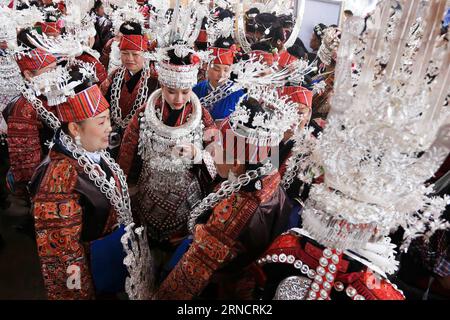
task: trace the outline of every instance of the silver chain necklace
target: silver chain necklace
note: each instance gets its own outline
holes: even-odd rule
[[[294,181],[295,178],[300,169],[300,165],[303,160],[304,160],[305,156],[302,154],[293,154],[288,161],[288,163],[286,171],[282,179],[281,185],[282,185],[285,190],[288,190]]]
[[[51,112],[46,109],[43,105],[42,101],[37,98],[32,88],[25,86],[27,85],[22,85],[21,90],[22,93],[25,98],[33,107],[42,121],[46,123],[48,127],[55,131],[56,131],[60,128],[61,124],[58,118]]]
[[[105,171],[97,164],[92,161],[87,155],[85,150],[79,147],[73,142],[72,138],[63,132],[61,132],[60,139],[62,144],[73,156],[77,161],[91,181],[93,181],[97,188],[104,194],[116,211],[118,215],[118,222],[124,225],[128,225],[133,222],[131,211],[130,198],[126,181],[126,177],[122,169],[118,165],[110,156],[108,152],[103,149],[100,153],[101,157],[117,178],[119,182],[120,186],[117,186],[114,177],[111,177],[108,181]]]
[[[111,117],[113,121],[113,124],[118,126],[123,129],[127,129],[126,128],[133,117],[136,113],[137,109],[143,105],[146,101],[148,97],[148,93],[149,89],[147,85],[148,80],[150,77],[150,69],[146,66],[142,71],[141,82],[138,91],[138,93],[132,108],[128,115],[122,120],[122,111],[119,102],[120,102],[121,90],[127,69],[125,67],[121,67],[114,78],[111,89],[111,100],[110,104],[111,108]]]
[[[106,151],[101,151],[101,157],[120,182],[120,192],[113,177],[109,182],[106,178],[106,174],[102,168],[88,157],[85,150],[76,146],[71,137],[61,131],[60,140],[64,147],[72,154],[89,178],[106,197],[115,209],[118,215],[118,222],[127,225],[133,222],[131,212],[130,199],[125,175],[122,170]],[[42,101],[36,97],[32,89],[23,86],[21,90],[24,96],[32,105],[41,119],[52,129],[56,131],[60,128],[61,124],[58,118],[44,107]]]
[[[253,170],[248,171],[237,178],[235,182],[227,180],[222,183],[220,189],[215,193],[211,193],[198,204],[192,211],[190,215],[188,223],[189,231],[193,234],[196,222],[201,215],[206,211],[215,206],[221,201],[229,197],[233,194],[240,191],[241,188],[247,185],[252,181],[257,179],[262,176],[266,175],[272,171],[273,167],[272,163],[268,160],[263,166]]]
[[[204,97],[200,99],[200,101],[203,107],[210,111],[215,104],[225,98],[231,94],[235,92],[235,88],[233,86],[234,83],[230,80],[227,81],[227,82],[219,86]]]

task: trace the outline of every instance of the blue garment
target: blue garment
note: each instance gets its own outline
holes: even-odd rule
[[[294,228],[302,227],[301,226],[301,215],[303,211],[303,207],[299,205],[296,201],[293,201],[294,205],[291,212],[289,220],[289,228],[288,226],[287,230]]]
[[[443,25],[444,27],[448,27],[450,24],[450,8],[449,8],[444,18],[444,22]]]
[[[212,108],[208,110],[214,120],[221,120],[226,118],[234,111],[239,100],[245,93],[243,90],[239,90],[229,95],[225,98],[217,102]],[[204,80],[196,85],[193,89],[194,93],[198,96],[199,99],[203,98],[209,94],[212,90],[208,80]]]
[[[125,227],[122,225],[110,234],[96,240],[90,242],[90,270],[91,272],[96,294],[111,294],[123,292],[125,289],[125,283],[128,272],[123,262],[126,255],[120,239],[125,233]],[[61,141],[61,128],[56,133],[53,141],[55,144],[52,148],[66,155],[72,157],[72,155],[63,144]],[[111,177],[106,170],[107,177]],[[87,220],[83,216],[83,221]]]

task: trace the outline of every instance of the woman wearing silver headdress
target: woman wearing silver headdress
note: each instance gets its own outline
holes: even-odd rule
[[[125,291],[125,280],[127,273],[123,260],[125,256],[120,239],[125,232],[123,228],[116,228],[121,224],[127,225],[132,222],[129,204],[128,189],[124,173],[105,151],[108,145],[111,130],[109,106],[97,85],[92,86],[88,83],[80,83],[75,89],[75,94],[57,108],[58,118],[46,111],[38,99],[33,100],[41,115],[47,115],[55,128],[62,125],[56,132],[49,154],[37,169],[30,184],[30,190],[32,197],[32,209],[35,225],[37,246],[46,293],[48,299],[92,299],[96,297]],[[73,74],[78,80],[83,77],[79,74]]]
[[[30,180],[35,169],[42,159],[42,150],[45,150],[44,141],[54,135],[52,131],[44,121],[38,117],[37,113],[33,106],[24,94],[22,94],[12,101],[4,113],[8,128],[8,146],[11,165],[8,179],[11,190],[18,195],[26,195],[26,185]],[[16,60],[23,78],[33,93],[43,102],[46,109],[53,112],[57,101],[51,107],[48,100],[43,93],[50,93],[50,83],[54,84],[58,79],[52,76],[52,72],[56,69],[57,65],[56,58],[51,54],[45,51],[35,47],[30,42],[27,37],[31,32],[28,30],[22,30],[18,36],[18,42],[30,50],[21,52],[16,55]]]
[[[340,31],[338,28],[330,27],[323,31],[322,42],[318,51],[317,55],[320,61],[321,71],[312,81],[314,95],[313,100],[313,119],[320,118],[317,122],[323,123],[319,120],[321,119],[325,120],[330,109],[330,100],[334,84],[334,78],[336,63],[336,57],[340,39]]]
[[[11,100],[20,94],[19,86],[22,82],[22,78],[17,64],[12,53],[11,47],[14,46],[17,40],[16,29],[14,25],[12,25],[7,14],[1,14],[0,17],[0,180],[0,207],[5,208],[9,206],[9,204],[7,200],[8,194],[6,186],[6,174],[9,167],[8,154],[8,149],[6,144],[7,130],[7,123],[2,114]]]
[[[298,119],[294,105],[278,100],[271,100],[273,105],[266,100],[271,95],[261,96],[264,105],[251,98],[246,101],[241,100],[234,113],[222,123],[220,130],[222,139],[220,152],[216,153],[215,164],[219,175],[224,179],[228,178],[217,192],[211,194],[200,203],[191,214],[190,227],[193,233],[193,240],[189,249],[181,258],[161,285],[153,298],[160,299],[168,299],[183,300],[203,297],[207,299],[239,299],[250,300],[258,297],[255,289],[263,283],[265,277],[255,263],[256,259],[287,226],[291,207],[284,191],[280,185],[280,174],[272,165],[272,161],[276,156],[276,150],[286,129],[291,127]],[[271,107],[277,111],[267,111]]]
[[[298,177],[303,181],[323,175],[323,182],[312,186],[302,214],[302,229],[292,229],[277,239],[258,261],[268,277],[266,298],[287,300],[405,300],[403,292],[391,281],[399,266],[397,250],[407,250],[413,240],[422,239],[433,246],[432,235],[437,231],[447,231],[450,226],[441,214],[450,201],[448,197],[436,197],[434,193],[438,186],[426,183],[448,155],[448,139],[443,138],[448,130],[449,114],[444,105],[449,90],[450,74],[450,52],[447,47],[438,47],[440,21],[446,5],[443,1],[398,0],[380,2],[373,16],[366,20],[358,17],[347,19],[336,56],[332,46],[322,52],[321,61],[336,59],[336,79],[325,131],[307,148],[309,152],[303,159],[306,169],[299,171]],[[398,229],[402,234],[401,244],[394,243],[389,235]],[[411,32],[419,20],[425,27],[416,34]],[[445,263],[435,270],[442,275],[445,268]],[[352,73],[354,66],[358,71],[355,77]],[[438,255],[443,252],[437,245]],[[428,49],[428,54],[420,54]]]
[[[207,111],[201,106],[198,97],[192,92],[192,88],[197,82],[197,75],[200,61],[195,52],[183,45],[175,45],[163,51],[157,62],[158,77],[161,88],[151,95],[147,104],[136,113],[125,132],[119,156],[118,162],[128,176],[129,183],[137,180],[135,196],[132,196],[134,212],[147,227],[149,239],[152,243],[153,253],[160,256],[156,258],[156,272],[165,263],[181,240],[188,234],[187,227],[188,215],[197,202],[201,200],[205,194],[205,189],[215,176],[215,171],[210,154],[203,150],[215,127],[213,120]]]
[[[110,146],[111,151],[114,157],[117,156],[122,137],[128,125],[138,109],[146,103],[149,97],[158,86],[157,80],[152,72],[151,66],[147,65],[144,55],[148,48],[148,41],[146,36],[142,34],[142,28],[140,24],[135,22],[126,22],[119,28],[122,34],[119,46],[122,66],[113,72],[104,82],[101,86],[106,98],[111,105],[111,115],[114,132]]]

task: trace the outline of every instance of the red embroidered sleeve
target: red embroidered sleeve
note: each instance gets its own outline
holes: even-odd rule
[[[158,299],[183,300],[194,298],[199,295],[209,283],[210,279],[214,272],[225,265],[235,257],[236,253],[235,246],[237,238],[251,217],[258,207],[258,203],[252,198],[234,195],[229,199],[221,202],[214,210],[213,214],[205,225],[200,225],[196,228],[192,245],[161,285],[154,298]]]
[[[131,169],[134,161],[137,150],[139,139],[139,133],[140,129],[139,122],[139,116],[141,112],[144,112],[146,106],[144,106],[139,109],[133,117],[125,131],[121,145],[119,155],[117,161],[119,165],[123,170],[126,175],[129,175]]]
[[[41,183],[39,191],[33,200],[33,214],[35,219],[36,239],[43,277],[48,298],[52,300],[67,299],[91,299],[94,295],[93,285],[89,268],[89,261],[80,239],[82,227],[82,208],[79,204],[79,195],[73,191],[76,184],[78,175],[74,164],[68,158],[50,163]]]
[[[32,106],[22,96],[14,106],[8,119],[8,137],[7,137],[10,161],[10,166],[14,179],[15,183],[28,183],[33,175],[35,168],[41,163],[42,153],[39,132],[39,127],[42,125],[38,119],[37,113]]]
[[[404,295],[395,287],[391,283],[385,279],[375,276],[375,274],[369,270],[367,270],[360,273],[358,278],[353,282],[352,281],[351,286],[355,288],[359,294],[363,296],[367,300],[405,300]]]

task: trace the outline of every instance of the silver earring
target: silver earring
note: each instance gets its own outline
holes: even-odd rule
[[[78,147],[81,147],[81,138],[78,134],[75,138],[75,142]]]

